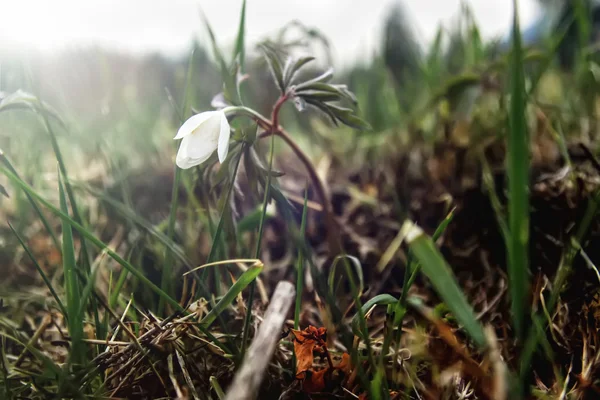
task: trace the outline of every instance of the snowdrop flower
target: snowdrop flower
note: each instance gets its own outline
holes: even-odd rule
[[[173,140],[182,139],[176,159],[177,166],[182,169],[187,169],[200,164],[207,160],[216,149],[218,152],[218,158],[221,163],[225,160],[228,152],[230,135],[230,127],[225,113],[221,109],[216,111],[208,111],[197,114],[191,117],[180,127]]]

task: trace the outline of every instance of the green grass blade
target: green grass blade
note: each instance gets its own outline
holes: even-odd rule
[[[552,285],[553,289],[546,306],[548,312],[551,316],[553,313],[561,292],[571,273],[574,259],[577,254],[577,244],[582,242],[588,231],[592,222],[598,213],[600,206],[600,191],[597,191],[589,200],[583,217],[580,222],[573,239],[563,252],[560,264]],[[520,362],[521,368],[519,386],[520,390],[526,389],[524,382],[531,371],[529,367],[540,342],[545,339],[541,336],[540,329],[529,331],[529,336],[524,344]],[[539,316],[533,316],[544,322],[540,322],[545,329],[546,319]]]
[[[271,173],[273,165],[275,141],[275,137],[274,133],[271,137],[269,163],[265,188],[262,206],[262,210],[260,219],[254,256],[255,259],[260,259],[260,255],[262,244],[263,233],[266,217],[267,208],[270,197],[270,193],[272,173]],[[241,359],[243,359],[248,339],[251,316],[252,305],[254,298],[255,286],[255,282],[252,282],[249,289],[248,300],[248,306],[247,313],[245,318],[242,342],[240,352]]]
[[[525,111],[526,105],[524,69],[517,1],[513,1],[514,13],[512,38],[513,46],[510,73],[511,93],[509,117],[507,166],[508,174],[508,214],[510,235],[508,249],[508,272],[513,322],[517,337],[522,343],[525,338],[527,324],[526,320],[529,313],[528,297],[529,289],[529,264],[528,253],[529,231],[529,136],[527,130]]]
[[[56,135],[49,119],[49,115],[54,116],[63,128],[67,130],[66,125],[50,107],[37,97],[31,96],[32,98],[29,100],[31,107],[41,119],[50,138],[51,145],[58,164],[60,174],[65,181],[64,184],[73,215],[73,219],[79,224],[85,226],[73,190],[69,182],[69,177],[64,159]],[[91,257],[88,251],[86,241],[83,237],[80,242],[80,261],[85,272],[89,275],[91,263]],[[100,322],[97,304],[96,300],[92,298],[91,307],[94,317],[95,325],[101,334],[103,334]]]
[[[105,194],[86,185],[75,183],[71,184],[76,188],[80,188],[95,197],[105,202],[126,218],[130,222],[148,232],[153,237],[170,249],[170,252],[174,255],[190,269],[193,265],[191,261],[175,243],[146,219],[136,214],[129,206]]]
[[[399,348],[402,336],[402,329],[404,318],[406,315],[408,303],[408,293],[420,271],[421,267],[419,262],[415,262],[413,253],[409,251],[403,283],[402,291],[397,303],[392,310],[391,322],[388,331],[385,336],[381,354],[382,360],[389,351],[395,326],[397,330],[395,341],[398,350]],[[453,208],[437,227],[432,237],[434,243],[440,238],[455,216]],[[394,368],[400,365],[394,359]],[[398,355],[398,351],[396,351],[396,356]]]
[[[256,263],[247,269],[232,286],[215,306],[200,322],[203,327],[208,328],[215,320],[235,299],[245,288],[253,282],[263,269],[264,265],[261,263]]]
[[[200,14],[209,36],[213,52],[220,70],[224,85],[223,88],[225,97],[230,101],[234,103],[239,103],[240,101],[237,90],[237,86],[235,81],[235,77],[229,69],[226,61],[221,50],[218,45],[217,41],[211,26],[203,12],[201,10]]]
[[[232,60],[238,59],[240,67],[242,71],[244,70],[245,56],[245,31],[246,9],[246,0],[243,0],[242,4],[242,8],[240,14],[240,18],[237,37],[233,55]]]
[[[179,196],[179,189],[181,182],[181,178],[182,170],[175,165],[174,168],[174,179],[172,188],[170,208],[168,222],[167,235],[168,239],[172,242],[174,235],[176,218],[177,216]],[[170,247],[166,245],[165,250],[163,267],[161,271],[161,289],[170,295],[174,294],[173,285],[173,255]],[[192,51],[189,59],[181,113],[182,118],[180,122],[183,123],[187,112],[188,102],[194,66],[194,51]],[[161,314],[164,308],[164,299],[160,298],[158,308],[158,313]],[[182,145],[180,141],[179,146]]]
[[[219,248],[221,241],[221,235],[223,230],[223,226],[225,219],[225,214],[227,211],[229,204],[229,200],[234,187],[235,179],[245,147],[245,145],[242,145],[242,148],[238,157],[235,163],[234,171],[232,177],[233,177],[228,189],[226,196],[223,202],[222,208],[220,213],[220,217],[213,237],[213,241],[209,255],[207,259],[207,264],[213,262],[217,253],[217,249]],[[204,274],[206,269],[203,269],[202,279],[206,278]]]
[[[559,33],[553,36],[551,45],[549,50],[540,67],[536,73],[533,77],[531,81],[531,85],[528,91],[528,96],[530,97],[534,95],[543,75],[545,74],[552,65],[556,58],[556,55],[565,38],[568,31],[569,26],[573,23],[573,16],[566,21],[566,23],[559,29]]]
[[[41,361],[47,371],[48,371],[58,378],[57,380],[62,380],[60,379],[64,377],[65,373],[58,364],[57,364],[48,356],[33,346],[25,340],[22,340],[16,337],[1,331],[0,332],[0,336],[1,336],[14,342],[17,343],[25,348],[39,360]]]
[[[482,155],[480,158],[482,169],[482,178],[484,186],[487,191],[489,199],[495,214],[495,217],[501,232],[506,245],[510,244],[510,234],[501,202],[500,201],[495,189],[493,176],[487,159]]]
[[[38,205],[29,194],[25,193],[28,200],[44,226],[52,241],[58,251],[61,251],[61,246],[55,233],[50,224],[45,216],[42,212]],[[19,177],[18,173],[4,153],[0,149],[0,158],[4,164],[15,176]]]
[[[388,294],[381,294],[369,299],[362,307],[362,311],[364,315],[373,307],[377,305],[388,305],[397,303],[398,299]],[[362,336],[360,332],[359,323],[359,315],[360,314],[356,313],[352,320],[352,328],[356,336]]]
[[[471,306],[467,301],[456,280],[452,271],[436,247],[432,239],[427,236],[420,228],[410,221],[406,221],[401,229],[405,231],[406,240],[413,254],[419,262],[424,273],[429,279],[440,296],[452,312],[455,318],[459,321],[478,347],[485,350],[487,343],[483,328],[476,318]]]
[[[298,330],[299,328],[300,316],[302,304],[302,297],[304,289],[304,265],[305,261],[303,252],[299,248],[297,256],[296,279],[296,294],[294,316],[294,329]],[[305,239],[307,213],[308,209],[307,205],[308,197],[308,190],[305,188],[305,193],[300,230],[300,238]],[[296,367],[296,354],[294,349],[292,349],[293,353],[292,361],[292,365]],[[294,368],[294,373],[298,372]]]
[[[336,293],[335,290],[336,278],[335,274],[337,265],[342,259],[346,264],[349,260],[351,262],[358,280],[358,284],[357,289],[359,297],[363,294],[364,288],[364,277],[362,269],[360,262],[356,257],[349,255],[338,255],[334,260],[330,268],[328,279],[328,285],[331,295],[335,297]]]
[[[33,254],[22,238],[14,228],[10,222],[7,223],[12,232],[15,236],[34,265],[41,277],[44,282],[48,288],[52,296],[55,300],[62,313],[66,316],[68,315],[67,310],[64,305],[60,299],[51,282],[37,261],[36,257]]]
[[[83,316],[85,311],[85,306],[91,294],[94,289],[95,283],[98,270],[98,266],[92,270],[91,274],[88,278],[86,284],[81,293],[80,307],[78,311],[78,315]]]
[[[341,255],[335,258],[343,261],[346,272],[357,312],[356,314],[358,330],[365,344],[367,353],[367,359],[372,372],[379,373],[380,368],[377,363],[374,356],[368,330],[365,314],[360,296],[359,288],[355,280],[354,274],[350,265],[351,256],[345,255]],[[387,392],[387,380],[375,390],[368,384],[368,379],[361,365],[358,361],[358,351],[352,351],[351,358],[353,365],[359,366],[358,370],[358,374],[363,384],[369,391],[369,397],[373,398],[379,391],[379,389],[385,389]],[[362,272],[359,274],[362,276]]]
[[[45,112],[39,113],[42,118],[46,129],[50,137],[53,150],[58,163],[60,173],[65,181],[64,184],[66,191],[73,213],[73,219],[80,225],[84,226],[83,220],[80,213],[74,193],[69,181],[69,177],[64,160],[58,142],[56,135]],[[85,240],[81,240],[81,255],[84,268],[88,274],[89,273],[90,263],[90,256],[87,250],[87,246]]]
[[[71,226],[66,218],[62,218],[62,249],[63,269],[65,286],[67,310],[68,314],[66,316],[68,322],[69,334],[71,338],[71,346],[69,354],[69,361],[82,365],[85,360],[85,352],[82,341],[83,337],[83,326],[82,315],[78,312],[82,308],[80,287],[76,269],[77,267],[75,257],[73,238]],[[59,194],[61,211],[68,216],[68,208],[62,178],[59,173]]]
[[[299,249],[297,259],[296,286],[295,310],[294,317],[294,329],[299,330],[299,322],[302,303],[302,297],[304,289],[304,262],[303,253]],[[306,227],[307,213],[308,209],[307,205],[308,197],[308,190],[305,190],[305,194],[300,230],[300,234],[303,239],[305,237]]]
[[[99,248],[106,251],[109,256],[126,269],[150,289],[162,297],[164,297],[166,302],[172,305],[176,309],[180,311],[181,307],[177,301],[173,299],[165,293],[136,268],[112,250],[104,243],[88,230],[65,213],[46,200],[29,185],[17,177],[4,167],[0,167],[3,174],[14,184],[29,194],[45,207],[49,209],[54,214],[61,218],[93,244]]]

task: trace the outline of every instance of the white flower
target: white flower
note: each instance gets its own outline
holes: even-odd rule
[[[216,111],[208,111],[197,114],[191,117],[180,127],[174,140],[183,139],[179,148],[176,159],[177,166],[182,169],[187,169],[200,164],[207,160],[215,150],[218,150],[218,158],[221,163],[225,160],[228,152],[230,135],[230,126],[224,112],[220,110]]]

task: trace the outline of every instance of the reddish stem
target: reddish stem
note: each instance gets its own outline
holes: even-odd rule
[[[276,103],[275,104],[272,111],[272,117],[271,132],[274,133],[279,130],[279,114],[280,110],[283,105],[288,99],[289,98],[287,94],[283,94],[285,95],[280,96]]]
[[[258,125],[266,131],[259,135],[259,139],[275,135],[281,138],[288,145],[298,158],[304,165],[316,190],[318,195],[322,202],[326,223],[328,227],[327,233],[330,250],[334,253],[339,253],[341,250],[341,245],[339,241],[339,237],[335,234],[337,225],[334,218],[330,200],[324,185],[317,173],[310,159],[295,142],[292,138],[283,128],[279,126],[279,113],[282,106],[289,98],[287,95],[282,95],[277,101],[273,108],[271,121],[267,121],[257,120]]]

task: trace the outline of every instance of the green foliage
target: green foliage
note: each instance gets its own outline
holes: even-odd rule
[[[593,198],[565,250],[545,310],[532,313],[529,299],[529,104],[548,111],[562,154],[570,165],[567,143],[574,125],[587,120],[593,133],[596,126],[600,68],[587,46],[591,28],[582,3],[576,1],[574,20],[578,35],[574,76],[556,73],[554,61],[557,50],[566,42],[567,28],[554,33],[546,49],[526,50],[521,44],[518,14],[513,21],[512,48],[508,54],[494,54],[495,44],[484,42],[471,10],[464,5],[457,23],[448,30],[440,27],[429,48],[420,48],[404,8],[395,8],[385,21],[381,55],[349,69],[333,84],[333,70],[316,67],[318,57],[294,54],[301,42],[317,43],[329,54],[329,43],[319,31],[296,22],[286,25],[274,39],[260,43],[261,54],[247,53],[246,4],[243,0],[231,60],[218,43],[210,24],[205,20],[214,62],[196,43],[187,62],[153,59],[148,66],[169,75],[150,89],[119,83],[111,111],[105,119],[78,120],[62,119],[62,113],[84,114],[74,103],[55,108],[24,91],[0,95],[0,114],[9,127],[30,136],[1,137],[2,148],[19,167],[20,175],[3,152],[1,170],[9,184],[0,184],[1,202],[15,201],[19,212],[9,225],[12,243],[26,254],[52,296],[52,302],[66,318],[70,344],[68,363],[62,368],[22,338],[2,333],[0,377],[5,387],[0,396],[15,394],[7,379],[4,340],[17,343],[33,355],[60,383],[59,393],[70,393],[93,354],[84,342],[84,323],[94,326],[97,340],[106,340],[114,319],[113,308],[123,310],[133,287],[135,303],[163,316],[168,311],[185,312],[185,305],[204,297],[208,310],[197,328],[227,357],[240,361],[250,340],[256,282],[262,271],[263,234],[271,217],[266,207],[275,203],[295,250],[296,297],[293,326],[299,328],[307,266],[316,294],[323,305],[323,320],[329,320],[358,367],[358,379],[371,398],[386,398],[388,381],[384,370],[391,346],[395,345],[397,359],[405,317],[414,301],[407,295],[420,271],[427,277],[453,318],[482,352],[490,350],[483,329],[451,269],[434,244],[454,218],[452,211],[431,238],[408,221],[383,258],[386,265],[406,241],[409,249],[401,297],[384,294],[369,295],[360,259],[343,253],[335,255],[328,271],[318,269],[306,232],[309,218],[307,189],[300,225],[294,207],[277,181],[285,174],[274,169],[280,128],[268,126],[276,121],[293,133],[284,139],[308,142],[316,138],[335,163],[368,168],[379,166],[416,143],[429,147],[452,140],[445,136],[460,121],[469,125],[463,145],[468,155],[480,155],[485,139],[505,137],[507,143],[508,205],[504,208],[487,161],[483,161],[481,175],[506,244],[513,330],[522,353],[513,395],[521,396],[528,390],[530,362],[539,350],[551,361],[553,354],[547,335],[548,316],[553,313],[591,223],[597,213],[598,198]],[[171,192],[157,222],[142,215],[132,196],[136,178],[125,180],[136,164],[143,172],[152,162],[171,164],[173,126],[184,121],[190,113],[209,109],[209,104],[218,109],[235,106],[230,116],[234,140],[226,161],[218,166],[216,155],[195,171],[183,172],[176,167],[167,185],[152,181],[152,188],[166,186]],[[62,256],[62,285],[44,269],[28,243],[28,226],[39,222]],[[196,274],[193,296],[176,300],[183,290],[178,267],[195,265],[209,247],[208,264],[228,264],[250,255],[255,263],[235,279],[226,267],[204,268]],[[115,233],[98,223],[93,203],[100,200],[99,211],[116,213],[125,223],[132,244],[125,255],[107,243]],[[80,166],[99,162],[124,198],[79,181]],[[375,358],[367,320],[369,311],[383,304],[387,309],[382,357]],[[96,286],[103,254],[111,260],[110,281],[106,307]],[[241,332],[228,332],[228,318],[240,299],[246,304]],[[56,188],[39,177],[48,158],[60,168]],[[546,103],[547,77],[554,78],[561,90],[552,104]],[[152,276],[146,269],[148,256],[155,258],[159,276]],[[292,101],[298,113],[278,112],[285,101]],[[272,135],[268,156],[259,143],[261,137]],[[224,396],[218,381],[211,375],[210,384],[219,397]],[[218,323],[223,330],[226,342],[211,333]],[[302,40],[289,40],[291,28],[299,30]],[[57,206],[50,198],[46,193],[58,193]],[[270,74],[276,90],[264,83]],[[30,125],[31,110],[40,120]],[[266,109],[271,113],[270,120],[259,113]],[[237,193],[243,195],[242,205],[235,202]],[[243,170],[248,184],[237,176]],[[102,108],[90,101],[90,109]],[[395,373],[400,361],[393,359]],[[117,82],[117,72],[108,80]]]

